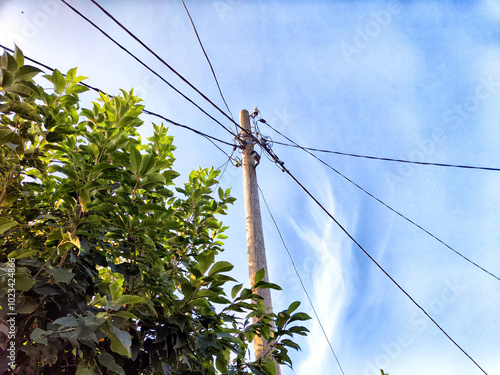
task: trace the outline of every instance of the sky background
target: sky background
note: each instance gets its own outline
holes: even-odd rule
[[[186,0],[232,113],[238,121],[240,110],[258,107],[264,120],[302,145],[350,153],[432,162],[500,167],[500,1],[300,1]],[[288,176],[264,157],[257,170],[259,182],[346,375],[373,375],[383,368],[391,375],[468,375],[481,373],[342,232]],[[277,145],[272,148],[285,164],[359,242],[489,374],[500,374],[500,282],[469,264],[434,239],[415,227],[300,150]],[[362,187],[491,272],[500,276],[500,172],[420,166],[322,154],[321,158]],[[76,65],[88,83],[114,95],[134,87],[148,109],[232,143],[230,135],[151,74],[58,0],[0,0],[0,43],[12,49],[15,42],[27,56],[65,72]],[[102,1],[103,6],[218,105],[223,106],[208,66],[180,1]],[[298,298],[302,310],[314,315],[273,224],[261,199],[270,280],[282,286],[284,291],[273,295],[274,310],[279,311]],[[248,279],[241,170],[229,165],[220,181],[238,199],[223,221],[231,227],[222,258],[235,264],[234,275],[241,281]],[[72,4],[224,124],[231,124],[115,25],[88,0],[70,0]],[[316,319],[307,324],[311,332],[307,338],[297,338],[303,351],[291,353],[295,369],[282,368],[282,374],[341,374]],[[186,130],[170,127],[177,148],[175,169],[182,173],[179,184],[193,168],[222,165],[228,158],[203,138]],[[146,116],[141,133],[147,136],[158,119]],[[282,142],[281,137],[262,124],[262,133]]]

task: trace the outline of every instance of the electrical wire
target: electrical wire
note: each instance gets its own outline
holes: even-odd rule
[[[294,181],[327,215],[345,234],[389,279],[417,308],[452,342],[457,348],[485,374],[488,375],[482,367],[455,341],[451,337],[439,324],[392,276],[372,257],[369,253],[345,228],[319,201],[288,169],[284,165],[285,163],[279,159],[277,155],[265,144],[259,141],[259,145],[272,157],[277,167],[290,176]]]
[[[302,288],[312,308],[314,314],[318,322],[324,336],[334,357],[339,368],[341,372],[345,375],[344,371],[335,352],[327,334],[321,321],[316,310],[311,298],[297,269],[296,265],[289,249],[284,239],[280,229],[272,213],[262,190],[258,184],[258,188],[262,197],[268,212],[276,228],[283,245],[285,249],[292,264],[294,270],[300,282]]]
[[[229,142],[228,142],[207,134],[198,130],[192,128],[186,125],[184,125],[169,119],[164,116],[154,112],[147,110],[144,109],[142,112],[145,114],[151,115],[159,118],[162,119],[168,123],[178,127],[184,128],[204,137],[211,141],[216,147],[220,149],[212,140],[216,141],[223,144],[233,147],[235,145]],[[221,149],[222,152],[226,154],[229,158],[229,156],[225,151]]]
[[[277,164],[279,164],[282,171],[288,174],[311,199],[323,210],[358,248],[380,269],[401,292],[406,295],[415,306],[422,311],[422,312],[445,336],[467,357],[485,374],[488,375],[482,367],[455,341],[451,337],[431,316],[391,275],[367,252],[364,248],[341,224],[318,200],[285,166],[284,168],[284,163],[277,159]]]
[[[147,69],[165,83],[176,92],[192,104],[208,117],[218,124],[228,132],[232,135],[234,135],[234,133],[219,121],[212,116],[202,108],[186,95],[184,94],[159,74],[140,59],[113,38],[102,29],[75,8],[69,4],[64,0],[59,0],[66,5],[77,14],[86,21],[99,31],[111,41],[121,49]]]
[[[352,157],[386,161],[421,165],[434,166],[455,168],[470,169],[484,170],[493,171],[500,171],[500,168],[487,167],[477,166],[464,165],[460,165],[441,163],[422,162],[409,160],[379,157],[347,153],[329,150],[319,149],[315,148],[305,147],[295,144],[289,144],[275,141],[274,143],[285,146],[299,148],[305,150],[333,154]],[[273,129],[280,134],[277,130]],[[269,126],[271,125],[265,123]]]
[[[222,152],[230,159],[233,159],[225,151],[216,144],[215,145],[214,141],[233,147],[234,147],[234,144],[225,141],[190,127],[186,125],[181,124],[170,119],[164,116],[154,112],[144,109],[143,109],[142,113],[149,115],[157,117],[172,125],[186,129],[193,132],[198,135],[202,136],[211,142]],[[42,67],[48,70],[53,72],[55,69],[49,66],[31,58],[27,56],[24,56],[25,59]],[[83,82],[80,82],[80,84],[96,92],[105,92],[98,88]],[[12,53],[15,51],[1,44],[0,43],[0,47]]]
[[[196,36],[200,46],[203,52],[208,63],[217,86],[221,97],[230,115],[234,122],[234,117],[231,111],[230,110],[225,98],[223,94],[219,83],[215,72],[211,62],[206,52],[202,42],[199,35],[196,27],[188,9],[184,1],[185,0],[181,0],[185,10],[189,18],[191,24]]]
[[[500,278],[494,274],[470,259],[449,245],[426,229],[384,202],[372,194],[336,169],[314,154],[310,152],[308,148],[303,147],[299,145],[294,141],[276,129],[266,122],[265,122],[270,128],[295,145],[293,146],[301,149],[312,156],[320,162],[329,168],[375,200],[419,229],[437,241],[472,265],[499,281],[500,281]],[[274,143],[280,144],[282,143],[274,141]]]
[[[207,101],[222,114],[226,117],[232,122],[235,123],[234,119],[230,117],[212,101],[192,84],[184,77],[179,73],[169,64],[143,42],[133,33],[129,30],[113,16],[107,11],[98,3],[94,0],[90,0],[93,4],[97,6],[104,14],[112,20],[128,34],[149,52],[154,56],[163,64],[183,81],[187,84]],[[64,2],[64,0],[60,0]]]
[[[180,78],[212,105],[215,108],[235,125],[237,130],[241,130],[241,132],[246,134],[247,137],[258,142],[254,135],[249,130],[245,129],[232,118],[216,105],[207,97],[195,87],[185,78],[181,75],[157,54],[136,36],[117,20],[108,12],[94,0],[90,0],[104,13],[126,32],[135,40],[140,44],[175,74]],[[67,4],[64,0],[60,0],[71,8],[83,18],[90,23],[121,48],[137,60],[139,59],[125,49],[97,26],[75,9]],[[223,125],[205,112],[203,111],[206,114],[228,131]],[[239,135],[231,133],[238,139]],[[143,65],[152,71],[152,70],[144,64]]]
[[[403,287],[399,285],[395,279],[366,251],[362,245],[358,243],[355,239],[341,224],[314,196],[284,165],[284,162],[281,161],[271,149],[251,135],[264,150],[272,156],[277,166],[282,169],[282,171],[287,173],[306,193],[337,225],[364,254],[389,278],[403,294],[405,294],[444,335],[486,375],[488,374],[485,371],[461,346],[451,338],[441,326],[426,312],[424,308],[419,305]],[[60,0],[63,2],[91,23],[94,24],[75,9],[68,4],[64,0]],[[242,127],[237,124],[240,128]]]

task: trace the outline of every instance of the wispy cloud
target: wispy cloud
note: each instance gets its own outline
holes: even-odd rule
[[[295,231],[303,242],[307,257],[313,257],[314,261],[307,264],[309,269],[305,271],[312,276],[310,280],[306,279],[306,286],[325,331],[334,349],[338,349],[342,341],[342,322],[344,318],[344,313],[350,302],[351,296],[351,285],[349,273],[351,255],[350,254],[351,245],[345,236],[341,236],[334,223],[326,217],[325,213],[310,200],[305,206],[302,214],[311,220],[300,220],[292,219],[291,224]],[[313,318],[313,322],[308,326],[311,332],[307,338],[307,345],[302,356],[296,362],[296,372],[300,374],[311,373],[332,373],[338,369],[319,323],[305,298],[303,306]],[[327,175],[323,173],[315,173],[314,178],[316,188],[314,193],[317,197],[331,213],[338,217],[343,216],[337,207],[336,202],[338,198]],[[329,363],[332,368],[325,368],[325,363]]]

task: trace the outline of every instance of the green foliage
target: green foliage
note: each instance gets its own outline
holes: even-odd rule
[[[2,264],[14,258],[17,296],[16,374],[250,374],[274,374],[273,361],[292,366],[287,349],[300,347],[291,340],[294,334],[305,335],[308,329],[293,324],[310,318],[305,314],[296,312],[298,301],[278,314],[267,314],[256,291],[260,288],[280,289],[277,285],[264,282],[261,274],[252,289],[227,285],[235,280],[226,274],[234,266],[215,259],[222,252],[225,227],[218,219],[233,201],[229,190],[218,189],[218,199],[211,198],[219,171],[212,168],[194,170],[183,187],[175,187],[173,181],[179,174],[172,169],[174,146],[165,126],[153,124],[154,135],[143,142],[135,129],[142,124],[140,100],[129,91],[114,98],[100,92],[100,100],[89,109],[80,107],[78,94],[87,90],[73,68],[64,75],[59,71],[43,76],[52,83],[53,89],[45,90],[33,80],[40,70],[26,65],[18,48],[12,56],[5,52],[0,59],[0,243]],[[248,361],[247,348],[257,334],[271,343],[269,352],[257,361]],[[8,272],[4,266],[0,271],[2,300],[6,298]],[[6,304],[1,304],[0,325],[6,326]],[[6,371],[6,362],[1,362],[0,373]],[[0,349],[6,350],[3,338]]]

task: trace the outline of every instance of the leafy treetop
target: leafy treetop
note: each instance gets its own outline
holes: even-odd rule
[[[233,201],[229,190],[217,189],[217,200],[212,197],[219,171],[212,168],[194,170],[182,187],[175,187],[173,181],[179,174],[172,169],[174,146],[165,126],[153,124],[154,134],[144,143],[137,132],[143,107],[132,91],[114,97],[101,93],[91,108],[80,108],[79,94],[87,90],[74,68],[64,75],[57,70],[44,77],[52,83],[54,89],[46,90],[32,79],[41,71],[25,64],[22,52],[17,47],[13,56],[5,52],[0,59],[0,255],[1,298],[7,300],[9,274],[15,274],[16,306],[16,364],[9,363],[5,354],[1,355],[0,372],[10,371],[15,374],[251,374],[275,374],[274,362],[292,366],[287,349],[300,347],[291,339],[294,334],[306,335],[308,329],[294,324],[310,318],[305,313],[295,312],[300,302],[293,302],[289,308],[277,314],[266,314],[261,298],[255,293],[258,288],[281,289],[276,285],[258,280],[250,290],[237,283],[226,296],[227,284],[237,280],[225,274],[234,267],[228,262],[216,259],[223,250],[226,226],[218,219]],[[248,359],[248,346],[257,334],[272,343],[266,356],[254,361]],[[1,332],[7,332],[7,303],[2,303],[0,313]],[[7,340],[1,338],[0,351],[6,351]]]

